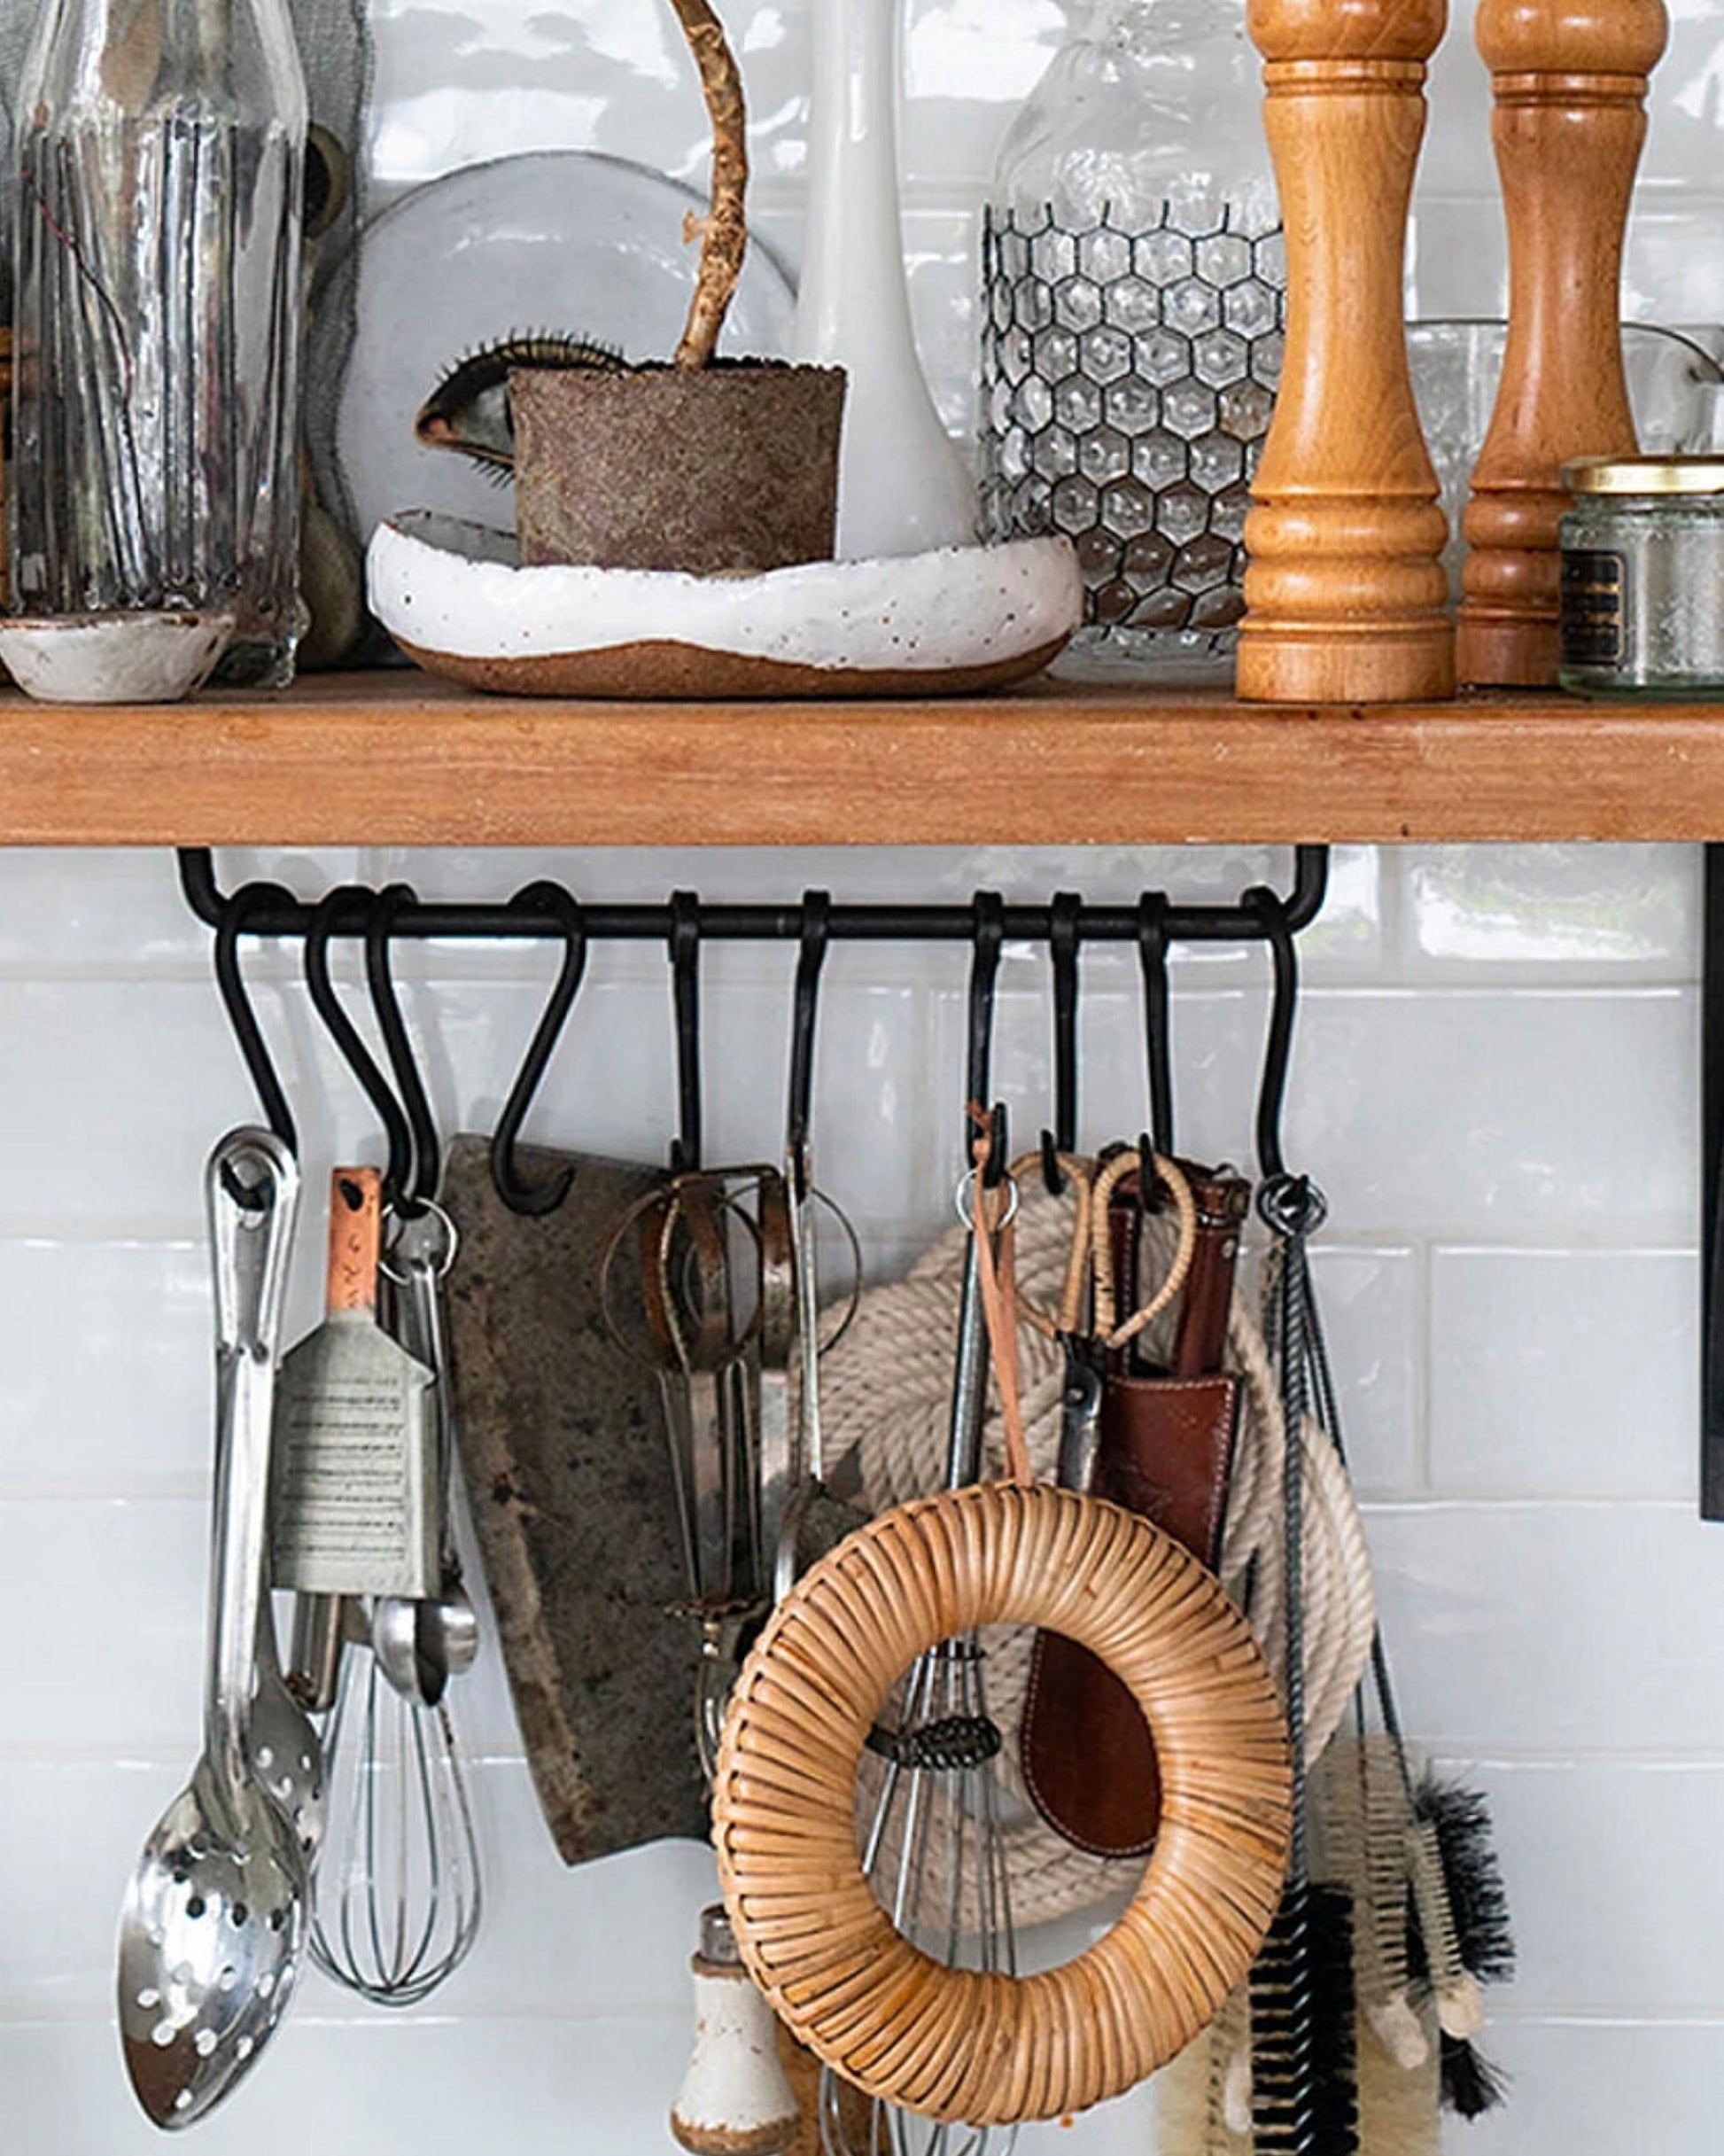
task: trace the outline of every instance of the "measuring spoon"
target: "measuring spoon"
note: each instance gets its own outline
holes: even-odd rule
[[[403,1345],[433,1374],[426,1405],[431,1436],[433,1501],[438,1507],[437,1534],[440,1553],[439,1593],[429,1598],[382,1597],[373,1606],[370,1639],[383,1673],[401,1695],[436,1707],[451,1676],[463,1673],[476,1661],[479,1642],[478,1614],[462,1583],[453,1530],[453,1478],[455,1451],[444,1289],[458,1249],[457,1231],[443,1208],[428,1202],[417,1215],[401,1218],[382,1263],[392,1288],[393,1329]]]
[[[156,2125],[178,2128],[206,2115],[247,2073],[288,2006],[302,1957],[309,1869],[295,1828],[251,1770],[252,1683],[262,1599],[275,1365],[299,1175],[291,1153],[268,1132],[241,1129],[218,1143],[206,1171],[218,1330],[218,1406],[204,1749],[187,1787],[167,1809],[144,1848],[122,1910],[119,1947],[119,2016],[125,2062],[139,2102]]]

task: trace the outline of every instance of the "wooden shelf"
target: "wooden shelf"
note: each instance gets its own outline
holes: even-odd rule
[[[1398,707],[1264,710],[1197,695],[1151,697],[1041,683],[1004,697],[965,701],[627,705],[474,697],[408,673],[312,678],[285,695],[212,697],[184,706],[77,710],[0,695],[0,844],[678,844],[1697,840],[1724,837],[1724,704],[1598,705],[1549,695]]]

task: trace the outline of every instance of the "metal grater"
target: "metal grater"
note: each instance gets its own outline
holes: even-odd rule
[[[338,1169],[331,1181],[327,1319],[288,1354],[281,1368],[276,1413],[271,1529],[273,1585],[307,1594],[434,1597],[440,1590],[435,1441],[428,1399],[433,1374],[377,1323],[382,1180],[373,1169]]]

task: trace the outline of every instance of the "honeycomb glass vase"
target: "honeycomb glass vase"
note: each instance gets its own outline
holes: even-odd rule
[[[984,225],[982,429],[986,527],[993,539],[1063,532],[1076,548],[1086,583],[1086,622],[1060,670],[1104,677],[1224,681],[1231,676],[1236,627],[1243,612],[1244,529],[1251,480],[1269,426],[1284,353],[1285,266],[1277,198],[1260,121],[1261,89],[1241,0],[1100,0],[1083,34],[1062,49],[1006,136]]]

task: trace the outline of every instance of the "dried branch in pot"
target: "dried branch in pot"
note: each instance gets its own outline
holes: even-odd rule
[[[702,250],[696,285],[675,362],[680,368],[703,369],[711,363],[741,271],[747,246],[745,198],[748,177],[745,104],[739,70],[718,19],[708,0],[672,0],[695,58],[713,129],[711,206],[705,218],[688,217],[685,236],[700,238]]]

